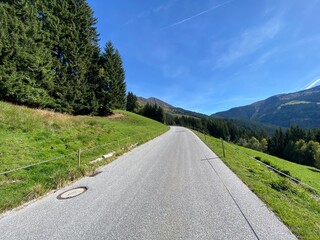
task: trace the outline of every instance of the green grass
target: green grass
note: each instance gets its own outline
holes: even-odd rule
[[[76,117],[68,115],[33,109],[0,102],[0,172],[7,171],[64,155],[71,155],[57,160],[14,172],[0,175],[0,213],[11,209],[40,196],[54,189],[58,189],[75,180],[91,173],[98,167],[108,163],[116,157],[129,150],[133,144],[141,144],[167,131],[168,127],[162,124],[135,114],[124,111],[115,111],[115,115],[109,118],[99,117],[80,116]],[[115,157],[93,164],[89,162],[109,152],[116,152]],[[81,158],[81,167],[77,165],[77,149],[82,149]]]
[[[261,159],[261,160],[269,165],[274,167],[280,170],[285,170],[283,171],[289,172],[289,175],[305,183],[318,190],[319,194],[320,192],[320,169],[295,163],[282,159],[260,152],[259,152],[249,149],[237,146],[237,148],[244,152],[245,152],[251,156],[257,157]]]
[[[225,144],[225,149],[226,157],[222,157],[222,149],[221,140],[206,136],[205,142],[230,168],[257,196],[265,202],[268,206],[290,229],[299,239],[319,239],[320,233],[320,197],[319,192],[310,189],[287,178],[281,176],[248,156],[256,157],[260,157],[262,161],[267,162],[279,169],[289,171],[290,175],[303,181],[315,188],[319,189],[320,179],[320,173],[317,169],[292,163],[263,153],[241,147],[231,144]],[[203,134],[196,132],[199,137],[203,139]]]

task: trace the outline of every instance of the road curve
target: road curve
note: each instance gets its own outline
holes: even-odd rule
[[[0,217],[0,238],[8,240],[13,239],[135,239],[229,239],[283,239],[288,240],[296,238],[276,216],[268,210],[264,203],[253,194],[222,162],[197,136],[187,129],[173,126],[170,131],[120,157],[108,165],[100,169],[102,173],[94,177],[87,177],[53,194],[31,204],[20,210],[10,212]],[[56,197],[64,191],[79,186],[84,186],[89,189],[80,196],[61,201]]]

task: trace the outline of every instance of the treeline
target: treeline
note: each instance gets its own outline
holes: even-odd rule
[[[126,94],[125,74],[119,52],[114,48],[111,42],[107,42],[102,52],[98,45],[98,35],[95,25],[97,20],[93,17],[93,11],[85,0],[66,0],[62,1],[50,0],[0,0],[0,100],[8,101],[13,103],[26,105],[32,107],[48,108],[56,111],[74,114],[83,114],[104,115],[109,113],[114,108],[125,108]]]
[[[159,122],[164,123],[165,122],[165,118],[164,111],[161,107],[156,104],[155,105],[151,105],[147,103],[138,113],[144,116],[155,120]]]
[[[266,138],[268,136],[262,128],[256,131],[246,129],[239,127],[235,124],[231,122],[226,120],[207,117],[208,118],[198,118],[186,116],[167,116],[167,124],[171,125],[175,125],[182,126],[194,129],[197,129],[207,133],[212,136],[217,138],[221,138],[227,141],[237,142],[240,138],[248,138],[254,136],[260,139]]]
[[[305,130],[297,126],[291,126],[290,128],[284,131],[281,129],[277,129],[273,135],[268,138],[258,139],[254,136],[247,138],[240,137],[242,138],[235,142],[239,145],[270,154],[296,163],[315,167],[320,168],[320,129]]]
[[[285,131],[281,129],[276,130],[275,134],[268,140],[268,153],[288,160],[294,162],[305,165],[314,166],[320,169],[320,129],[305,130],[297,126],[293,126]]]

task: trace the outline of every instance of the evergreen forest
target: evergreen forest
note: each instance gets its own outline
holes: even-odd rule
[[[59,112],[63,112],[77,115],[81,114],[102,115],[110,114],[113,108],[125,108],[126,100],[126,92],[125,73],[119,52],[113,45],[111,41],[105,43],[105,48],[101,50],[98,45],[99,35],[95,26],[97,21],[94,16],[91,8],[85,0],[0,0],[0,100],[38,108],[52,109]]]

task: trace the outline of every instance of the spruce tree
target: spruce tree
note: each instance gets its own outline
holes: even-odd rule
[[[132,93],[133,92],[128,92],[126,106],[126,110],[129,111],[133,112],[136,111],[137,105],[137,96]]]
[[[97,64],[93,61],[99,52],[98,43],[98,36],[95,25],[97,20],[93,17],[93,12],[85,0],[69,0],[59,1],[47,0],[42,3],[43,12],[46,17],[44,27],[45,31],[50,35],[50,49],[54,60],[55,84],[55,88],[52,94],[56,100],[60,111],[65,111],[76,114],[86,114],[91,112],[95,101],[94,96],[91,92],[91,83],[93,80],[89,78],[93,75],[90,71],[93,70],[92,64]]]
[[[126,100],[126,93],[125,74],[122,64],[122,60],[118,51],[114,49],[111,42],[107,42],[105,52],[101,55],[98,43],[98,36],[95,25],[97,20],[93,17],[93,12],[85,0],[34,0],[30,1],[24,0],[0,0],[0,100],[3,100],[36,107],[52,108],[58,111],[76,114],[94,114],[105,115],[110,113],[112,108],[125,108]]]
[[[164,123],[164,112],[162,108],[156,104],[152,105],[151,106],[148,102],[143,108],[141,112],[142,115],[149,118],[153,119],[162,123]]]
[[[124,109],[126,102],[126,93],[125,72],[122,64],[122,60],[118,51],[113,46],[112,42],[110,40],[106,45],[104,52],[101,57],[101,64],[104,69],[109,81],[110,101],[110,105],[111,109]]]
[[[31,4],[27,1],[0,1],[0,21],[1,27],[0,50],[0,99],[20,104],[23,104],[35,107],[54,107],[54,100],[48,93],[53,87],[53,79],[52,62],[50,57],[50,53],[46,47],[46,36],[41,31],[42,27],[35,3]]]
[[[106,69],[106,65],[103,58],[101,57],[100,56],[98,63],[98,68],[99,66],[98,73],[95,79],[94,88],[95,94],[97,98],[98,105],[97,114],[101,116],[105,116],[106,115],[111,114],[110,103],[110,87],[108,75]]]
[[[113,96],[111,94],[111,100],[113,99],[112,96],[116,100],[114,104],[111,102],[111,107],[122,109],[126,108],[125,107],[126,101],[126,89],[125,76],[125,72],[120,54],[119,54],[118,50],[116,50],[115,57],[115,61],[117,73],[117,80],[116,78],[114,82],[111,78],[111,93]]]

